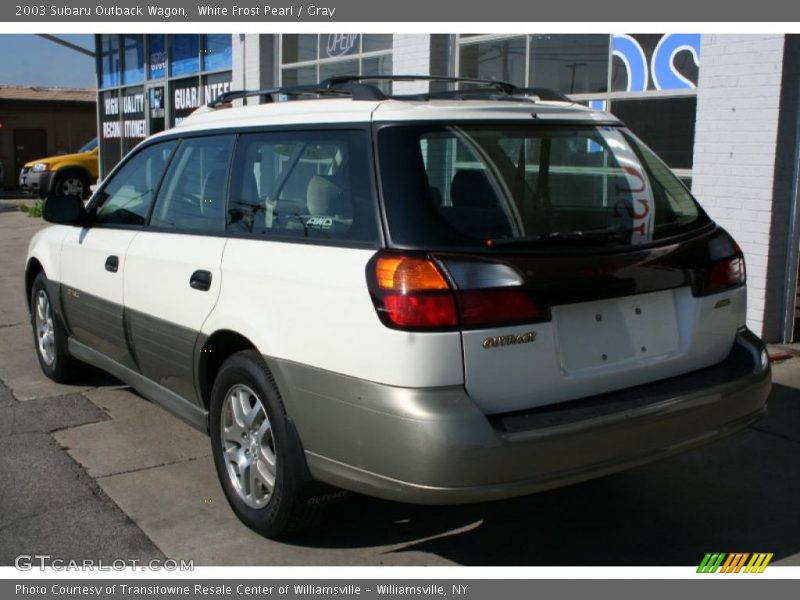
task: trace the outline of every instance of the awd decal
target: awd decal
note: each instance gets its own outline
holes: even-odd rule
[[[318,229],[329,229],[333,227],[333,219],[330,217],[316,216],[308,219],[305,224],[307,228],[308,227]]]
[[[773,553],[706,553],[696,572],[699,573],[763,573],[773,556]]]

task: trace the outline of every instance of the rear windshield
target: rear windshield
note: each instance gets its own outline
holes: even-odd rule
[[[600,126],[554,126],[477,124],[455,125],[436,124],[416,126],[385,126],[379,133],[379,158],[382,188],[390,238],[395,245],[430,248],[471,246],[496,248],[556,243],[630,245],[648,243],[701,227],[710,221],[681,182],[644,144],[624,128]]]

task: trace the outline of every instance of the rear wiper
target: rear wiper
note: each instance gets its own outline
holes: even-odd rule
[[[621,230],[598,229],[600,230],[581,230],[561,232],[557,231],[512,238],[489,239],[485,244],[489,247],[515,247],[538,246],[552,244],[606,244],[624,242],[630,232]]]

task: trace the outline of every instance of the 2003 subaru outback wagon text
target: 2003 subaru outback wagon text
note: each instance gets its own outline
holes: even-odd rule
[[[226,94],[173,129],[149,138],[128,155],[100,186],[86,208],[75,198],[47,198],[44,214],[53,225],[31,240],[26,273],[36,351],[45,375],[63,381],[76,359],[105,369],[210,436],[215,465],[229,505],[246,525],[269,537],[285,535],[305,523],[336,487],[413,503],[463,503],[521,495],[610,473],[683,450],[743,428],[764,413],[771,375],[763,343],[745,327],[745,264],[740,250],[729,234],[714,224],[666,166],[616,119],[543,90],[519,89],[506,83],[460,80],[460,90],[393,97],[381,90],[392,81],[353,77],[326,80],[318,85]],[[255,94],[267,102],[232,109],[231,102]],[[296,101],[268,102],[278,93]]]

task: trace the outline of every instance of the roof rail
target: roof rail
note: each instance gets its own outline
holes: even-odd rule
[[[413,75],[361,75],[357,76],[338,76],[327,79],[319,85],[332,84],[360,83],[366,81],[421,81],[469,84],[484,86],[487,91],[496,90],[510,96],[537,96],[540,100],[553,101],[560,101],[573,102],[566,95],[551,89],[539,87],[519,87],[509,82],[498,80],[445,76]],[[479,88],[465,88],[467,89],[452,90],[416,95],[421,96],[435,97],[445,95],[458,96],[483,91]]]
[[[390,98],[402,99],[415,98],[420,99],[481,97],[491,99],[512,99],[516,96],[535,96],[541,100],[571,101],[567,96],[556,91],[544,88],[521,88],[504,81],[459,77],[420,75],[353,75],[351,76],[337,76],[326,79],[317,84],[286,86],[254,90],[240,90],[225,92],[206,105],[211,109],[228,104],[234,100],[257,96],[263,97],[265,102],[272,102],[274,95],[282,94],[289,96],[311,95],[348,96],[355,100],[367,100],[378,101]],[[482,86],[405,96],[399,95],[388,96],[375,85],[366,82],[370,81],[388,82],[421,81],[452,83]]]
[[[398,82],[419,81],[472,84],[490,87],[509,94],[516,87],[512,84],[504,81],[463,77],[418,75],[346,75],[344,76],[336,76],[325,80],[322,84],[329,84],[338,85],[350,83],[359,83],[365,81],[381,81]]]
[[[269,103],[273,101],[272,96],[280,94],[289,96],[314,95],[348,96],[355,100],[384,100],[388,97],[376,87],[371,85],[344,82],[340,83],[326,80],[318,84],[308,85],[285,86],[253,90],[236,90],[222,93],[206,105],[210,108],[217,108],[235,100],[258,96],[263,97],[264,101]]]

